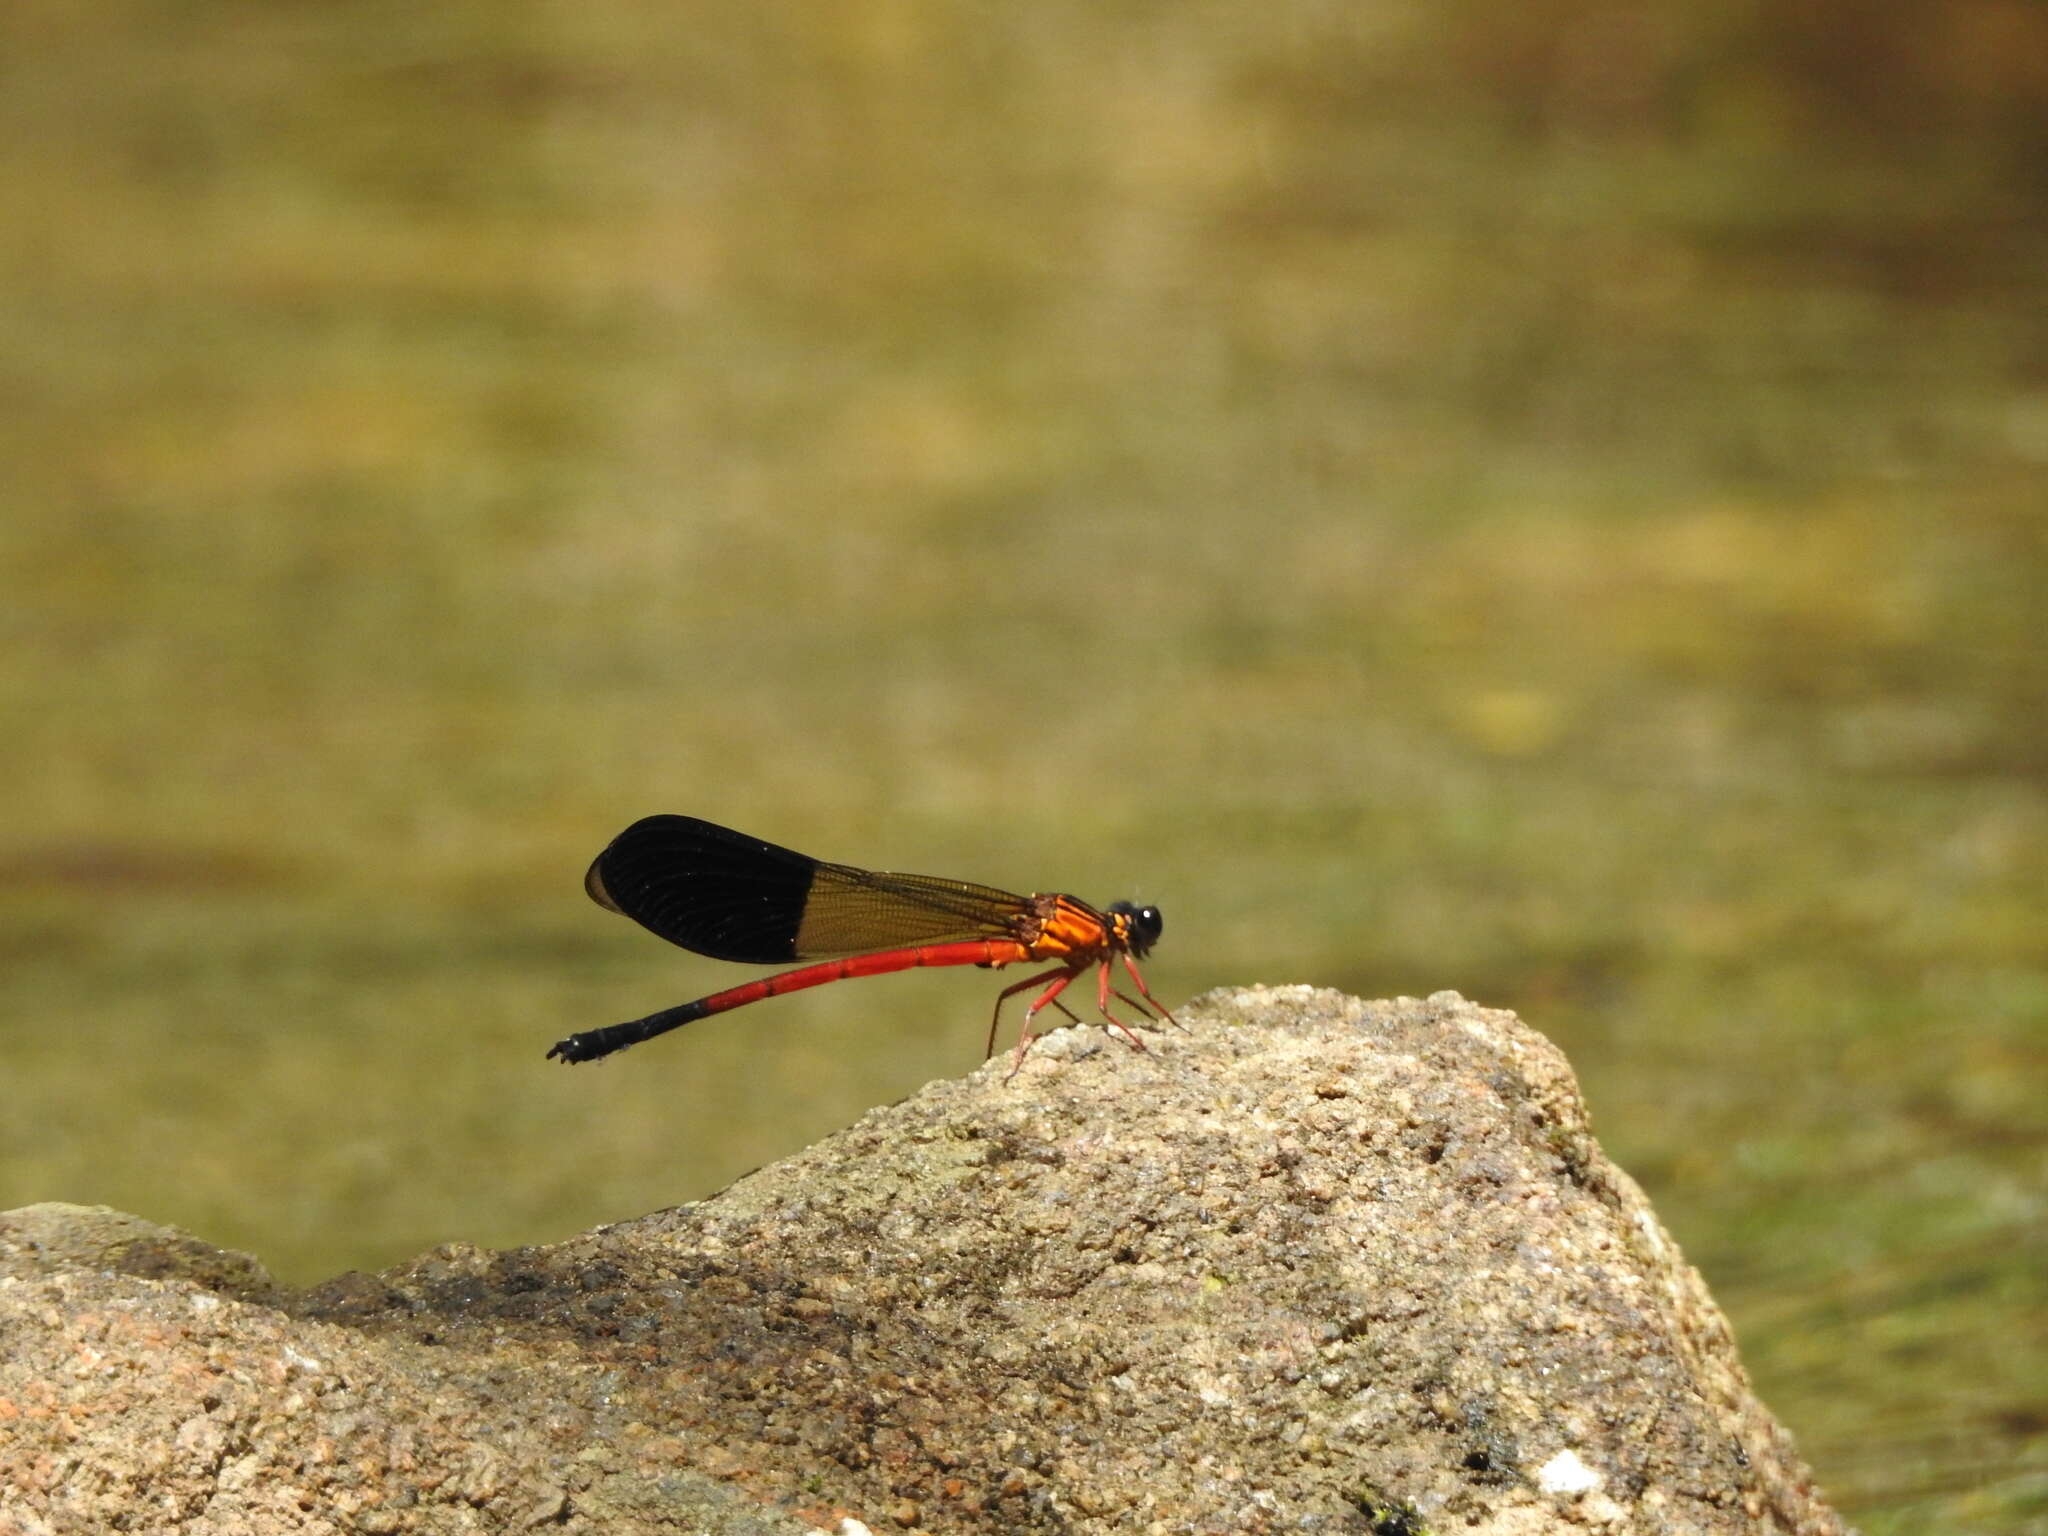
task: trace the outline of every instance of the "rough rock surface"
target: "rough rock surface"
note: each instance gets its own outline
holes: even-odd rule
[[[923,1091],[705,1201],[547,1247],[503,1253],[441,1248],[398,1270],[285,1293],[252,1261],[115,1213],[41,1206],[0,1216],[0,1534],[88,1531],[778,1533],[823,1529],[944,1532],[1799,1533],[1841,1532],[1780,1429],[1750,1393],[1726,1324],[1632,1182],[1603,1157],[1561,1054],[1516,1019],[1449,995],[1373,1004],[1303,987],[1212,993],[1140,1055],[1078,1028],[1042,1040],[1012,1083],[1003,1062]]]

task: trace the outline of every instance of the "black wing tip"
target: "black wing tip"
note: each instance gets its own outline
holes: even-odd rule
[[[585,891],[592,901],[601,907],[614,913],[625,915],[605,886],[602,873],[604,855],[600,854],[591,864],[587,870],[584,882]]]
[[[698,818],[672,813],[653,813],[634,820],[611,839],[613,845],[654,836],[676,837],[681,836],[700,836],[707,832],[713,835],[739,836],[726,829]]]
[[[710,957],[747,963],[772,964],[796,958],[796,940],[818,861],[778,845],[689,817],[665,814],[642,818],[618,834],[594,860],[585,877],[585,891],[598,906],[627,917],[667,941]]]

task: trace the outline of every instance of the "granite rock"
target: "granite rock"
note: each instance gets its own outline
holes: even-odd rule
[[[1633,1182],[1599,1150],[1565,1059],[1518,1019],[1448,994],[1374,1004],[1303,986],[1210,993],[1141,1055],[1088,1027],[1042,1039],[1012,1081],[1005,1061],[925,1089],[703,1201],[531,1250],[440,1248],[394,1270],[285,1291],[256,1262],[118,1213],[46,1206],[0,1215],[0,1536],[82,1532],[693,1532],[1256,1533],[1841,1533],[1785,1434],[1751,1392],[1726,1323]]]

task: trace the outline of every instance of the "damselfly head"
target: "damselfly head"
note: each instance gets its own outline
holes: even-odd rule
[[[1139,906],[1126,900],[1112,904],[1108,910],[1111,915],[1127,918],[1124,937],[1128,948],[1135,957],[1142,959],[1159,939],[1163,928],[1163,918],[1158,908],[1151,906]]]

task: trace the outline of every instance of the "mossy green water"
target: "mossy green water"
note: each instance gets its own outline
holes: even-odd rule
[[[1314,980],[1370,995],[1451,988],[1521,1012],[1570,1051],[1608,1147],[1643,1181],[1735,1320],[1760,1387],[1866,1532],[2048,1530],[2048,804],[2048,496],[2048,148],[2031,9],[1935,6],[1910,57],[1853,7],[1800,21],[1478,9],[982,9],[900,0],[818,18],[745,7],[296,7],[19,4],[0,21],[0,463],[0,705],[0,976],[15,1112],[0,1118],[0,1201],[103,1200],[253,1250],[294,1279],[391,1261],[439,1239],[526,1243],[680,1201],[976,1057],[989,990],[970,975],[901,977],[783,1000],[582,1071],[541,1061],[553,1039],[719,987],[740,973],[671,952],[581,897],[582,864],[619,825],[657,808],[708,815],[829,857],[1162,905],[1167,934],[1147,974],[1170,1000],[1218,982]]]

